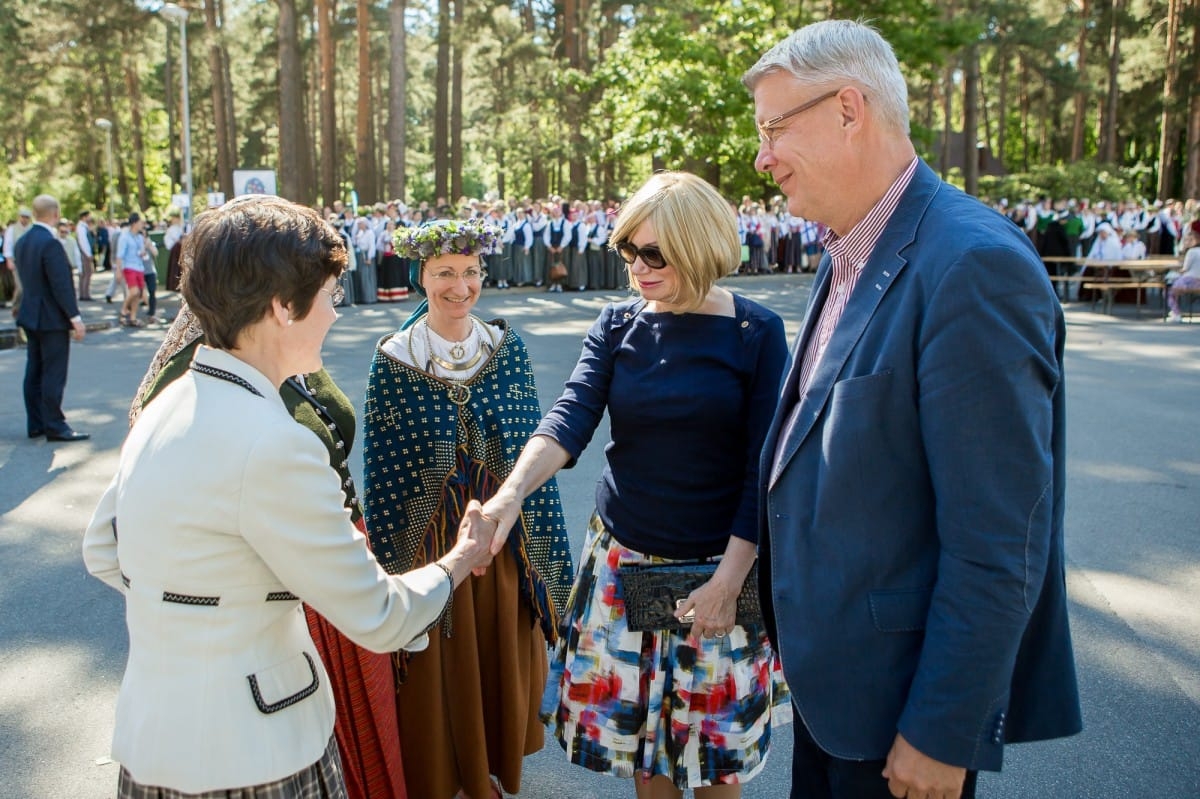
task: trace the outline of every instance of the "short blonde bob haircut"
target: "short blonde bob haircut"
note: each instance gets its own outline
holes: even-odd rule
[[[682,172],[660,172],[653,175],[620,209],[610,240],[613,247],[618,243],[631,240],[643,223],[649,221],[656,233],[657,243],[667,264],[674,268],[679,279],[678,290],[667,301],[679,308],[679,313],[693,311],[701,307],[715,282],[737,270],[741,260],[741,249],[736,218],[730,205],[713,186],[693,174]],[[632,266],[627,263],[626,268],[632,287]]]

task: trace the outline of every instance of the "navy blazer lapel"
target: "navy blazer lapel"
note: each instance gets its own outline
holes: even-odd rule
[[[814,276],[814,283],[800,331],[791,352],[789,367],[781,383],[779,395],[772,422],[764,441],[763,455],[760,460],[760,474],[771,474],[774,467],[778,437],[785,422],[796,402],[802,357],[815,325],[818,312],[830,290],[832,270],[829,256],[824,254]]]
[[[781,442],[784,449],[771,472],[770,483],[774,483],[812,429],[824,408],[834,385],[880,303],[909,260],[902,253],[915,239],[916,229],[941,182],[922,161],[918,166],[892,217],[864,267],[820,362],[810,381],[807,394],[798,397],[798,383],[803,353],[825,300],[810,307],[804,333],[794,356],[794,362],[785,387],[781,410],[788,414],[797,401],[800,406],[795,424],[787,441]],[[830,269],[827,273],[823,293],[828,294]]]

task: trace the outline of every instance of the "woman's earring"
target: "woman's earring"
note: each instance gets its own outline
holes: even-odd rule
[[[293,325],[295,320],[290,318],[289,318],[287,322],[288,327]]]

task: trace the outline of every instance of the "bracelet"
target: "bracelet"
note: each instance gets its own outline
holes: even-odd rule
[[[444,636],[448,638],[452,637],[453,628],[452,621],[453,601],[455,588],[453,574],[450,568],[439,561],[436,561],[432,564],[441,569],[448,579],[450,586],[450,591],[445,606],[439,615],[440,625]]]

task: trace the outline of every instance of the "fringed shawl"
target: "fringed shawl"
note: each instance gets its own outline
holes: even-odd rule
[[[374,554],[388,573],[398,574],[434,561],[451,549],[468,499],[488,500],[506,477],[542,417],[533,372],[523,340],[501,320],[496,322],[506,330],[500,344],[479,373],[462,385],[437,378],[384,354],[382,346],[390,336],[378,341],[372,362],[364,405],[364,500],[368,535]],[[573,580],[570,550],[556,481],[552,479],[525,500],[520,518],[507,540],[520,574],[520,590],[549,642],[556,641],[558,622]]]

